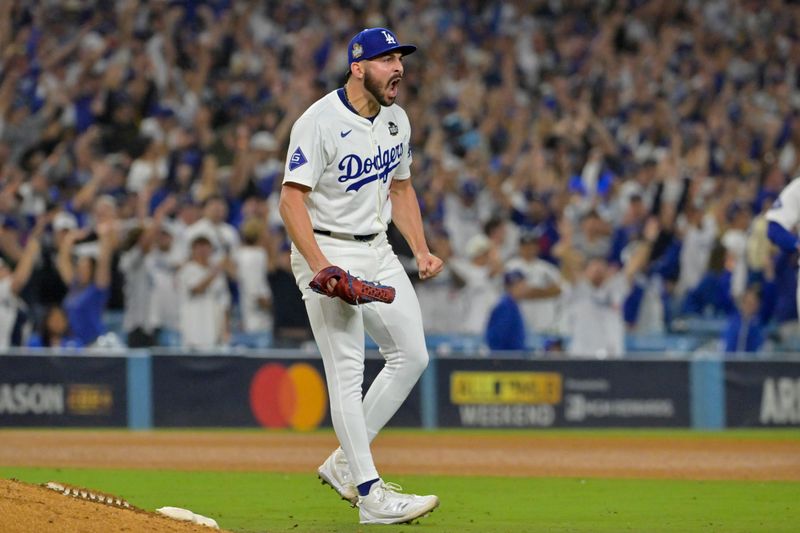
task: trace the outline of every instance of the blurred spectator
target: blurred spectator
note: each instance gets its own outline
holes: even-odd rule
[[[768,222],[767,215],[771,208],[772,200],[765,200],[762,205],[760,213],[754,218],[749,229],[746,244],[746,263],[748,274],[748,284],[761,283],[765,278],[768,272],[774,273],[774,260],[777,249],[770,240],[768,236]]]
[[[425,332],[429,334],[451,334],[458,330],[463,319],[464,309],[462,303],[464,295],[462,290],[463,284],[454,273],[450,265],[453,253],[448,234],[442,230],[430,232],[430,236],[427,240],[432,253],[444,261],[444,268],[436,277],[425,280],[424,284],[418,286],[422,289],[417,291],[417,295],[422,313]]]
[[[132,348],[148,347],[157,344],[157,331],[151,315],[152,311],[152,300],[155,296],[152,269],[150,265],[150,253],[164,222],[165,217],[171,212],[175,205],[175,199],[171,196],[164,200],[156,210],[152,221],[146,220],[144,215],[149,197],[142,194],[139,222],[141,225],[130,230],[122,247],[123,251],[119,264],[119,270],[124,274],[125,280],[124,288],[125,302],[123,325],[127,338],[127,345]],[[169,304],[174,306],[174,300]]]
[[[518,248],[519,238],[519,229],[514,225],[499,216],[493,216],[483,225],[483,233],[488,236],[493,245],[498,251],[501,261],[506,261],[516,254]]]
[[[150,302],[148,326],[157,339],[161,331],[179,331],[179,297],[177,285],[177,273],[182,263],[181,254],[174,242],[172,225],[165,222],[158,227],[154,245],[146,259],[146,268],[148,279],[150,283]]]
[[[7,349],[11,344],[11,339],[20,304],[19,295],[28,282],[41,249],[39,238],[44,228],[44,223],[41,219],[36,228],[31,234],[19,260],[13,270],[0,257],[0,350]]]
[[[212,264],[213,246],[209,238],[203,235],[195,236],[191,244],[191,253],[189,261],[178,271],[177,278],[180,311],[179,320],[182,345],[189,348],[210,348],[225,344],[229,339],[230,334],[229,325],[230,295],[224,273],[231,268],[228,258]]]
[[[147,145],[143,154],[138,158],[133,161],[128,172],[126,189],[133,192],[141,192],[145,187],[154,182],[160,182],[167,178],[168,171],[168,167],[166,159],[163,154],[162,144],[157,143],[155,139],[148,139]]]
[[[800,178],[795,178],[784,188],[766,216],[768,222],[767,231],[768,238],[786,254],[794,254],[800,247],[800,240],[797,236],[796,232],[800,223]],[[796,301],[800,302],[800,287],[796,292]],[[800,304],[796,304],[799,309]]]
[[[0,1],[0,252],[9,264],[16,263],[36,215],[58,209],[87,231],[86,241],[94,241],[93,230],[113,214],[125,231],[138,223],[131,207],[152,178],[158,185],[149,212],[170,193],[179,197],[179,213],[166,225],[183,261],[195,236],[208,229],[216,260],[235,251],[236,227],[250,216],[243,214],[247,200],[274,201],[275,172],[292,123],[311,101],[342,83],[342,38],[379,19],[425,47],[405,74],[419,78],[402,103],[416,127],[412,133],[414,176],[429,232],[447,230],[454,255],[464,257],[469,239],[483,231],[498,243],[505,232],[499,258],[508,259],[519,231],[534,228],[541,233],[539,257],[551,261],[559,221],[565,214],[577,227],[574,245],[592,256],[609,254],[612,263],[621,264],[622,252],[641,230],[642,212],[663,218],[664,236],[655,245],[646,278],[639,279],[644,310],[663,295],[666,309],[680,309],[681,299],[703,280],[713,242],[721,238],[737,257],[732,271],[734,294],[739,294],[760,266],[741,262],[746,225],[800,168],[800,86],[798,82],[800,6],[793,2],[740,2],[735,0],[651,2],[466,2],[454,17],[450,1],[432,0],[410,10],[405,2],[334,3],[321,10],[316,2],[199,2],[130,1],[113,3]],[[35,316],[60,301],[66,289],[54,275],[55,249],[73,224],[64,217],[53,234],[42,236],[42,259],[23,296]],[[796,315],[796,305],[783,300],[796,289],[796,271],[787,270],[792,258],[779,256],[777,321]],[[217,217],[186,233],[200,216],[194,203],[215,197]],[[119,272],[112,269],[112,289],[118,286]]]
[[[43,318],[45,310],[53,306],[60,306],[67,293],[68,288],[57,271],[57,259],[61,243],[70,231],[77,229],[77,222],[74,216],[64,211],[54,213],[51,224],[52,232],[48,234],[44,234],[42,238],[42,248],[39,260],[36,264],[28,290],[29,304],[37,324]]]
[[[284,166],[279,144],[274,135],[266,131],[259,131],[251,136],[249,142],[249,150],[241,149],[237,155],[231,180],[230,194],[237,197],[255,195],[265,199],[271,195],[283,172]]]
[[[186,228],[185,241],[191,245],[197,237],[203,235],[208,239],[212,246],[214,261],[220,261],[225,257],[230,257],[235,252],[239,245],[239,235],[235,228],[225,221],[228,214],[228,208],[223,196],[211,196],[203,203],[203,218]]]
[[[267,269],[268,259],[267,248],[265,240],[268,239],[266,226],[263,220],[252,218],[244,223],[241,230],[243,244],[235,253],[233,257],[236,267],[242,323],[242,331],[249,333],[268,331],[272,324],[272,301],[271,294],[267,281]]]
[[[456,331],[466,334],[484,336],[490,312],[500,296],[500,289],[499,285],[503,267],[499,257],[499,252],[486,235],[478,233],[468,241],[465,251],[465,258],[456,257],[451,260],[450,267],[454,275],[463,286],[462,293],[463,297],[462,304],[465,314]]]
[[[729,252],[724,248],[720,242],[716,242],[709,256],[708,268],[697,286],[686,294],[683,306],[684,313],[699,315],[726,316],[735,311],[735,305],[732,287],[733,267],[735,260]]]
[[[175,219],[169,224],[170,233],[173,238],[173,247],[177,258],[182,262],[187,258],[187,251],[190,250],[191,244],[189,240],[190,235],[188,229],[200,220],[202,212],[198,205],[189,195],[179,197],[177,211]]]
[[[70,230],[61,242],[57,263],[58,271],[63,281],[69,288],[63,305],[68,317],[69,328],[83,345],[89,346],[106,331],[102,316],[109,298],[111,279],[111,260],[116,241],[115,231],[111,222],[106,222],[97,227],[98,242],[96,246],[86,246],[78,257],[73,260],[73,250],[76,241],[83,238],[88,234],[87,230]]]
[[[70,333],[67,315],[61,307],[57,306],[51,306],[45,313],[38,332],[31,334],[28,340],[27,346],[34,348],[79,348],[85,346],[79,338]]]
[[[627,207],[620,222],[615,228],[612,235],[610,248],[609,259],[611,263],[618,265],[622,265],[622,253],[626,246],[632,241],[636,240],[641,232],[645,222],[648,212],[641,197],[637,194],[631,194],[627,202]]]
[[[684,223],[681,230],[682,236],[682,245],[680,255],[680,273],[675,292],[676,297],[681,298],[688,291],[695,289],[700,282],[708,266],[709,259],[715,242],[717,238],[718,227],[714,215],[691,205],[686,211]]]
[[[271,247],[268,253],[268,274],[267,278],[272,295],[273,307],[277,310],[274,314],[273,331],[274,346],[280,348],[296,348],[311,340],[313,336],[302,296],[291,270],[291,248],[284,235],[280,234],[271,237],[268,241]]]
[[[740,297],[736,310],[729,317],[723,334],[724,349],[727,354],[744,353],[757,353],[761,348],[765,339],[764,325],[759,313],[761,301],[758,289],[753,287],[745,290],[744,294]]]
[[[562,261],[562,272],[571,285],[566,293],[565,302],[571,340],[569,351],[571,356],[612,357],[622,357],[625,352],[624,336],[625,332],[622,309],[623,303],[630,291],[631,283],[635,275],[646,267],[653,243],[658,236],[659,228],[656,219],[650,219],[644,227],[644,239],[638,243],[621,270],[617,271],[609,264],[605,255],[598,257],[585,257],[572,246],[572,232],[566,220],[562,225],[562,240],[557,244],[556,252]]]
[[[518,256],[511,259],[506,266],[507,270],[520,272],[523,276],[525,289],[519,296],[519,302],[525,321],[525,327],[528,332],[543,333],[558,333],[562,316],[562,312],[560,298],[563,280],[561,274],[556,266],[538,257],[540,248],[539,243],[540,235],[535,231],[524,232],[520,235]]]
[[[526,339],[525,325],[519,304],[528,288],[526,284],[524,274],[518,270],[511,270],[504,274],[505,293],[491,311],[486,331],[486,343],[491,350],[524,350]]]
[[[473,180],[467,180],[457,188],[456,194],[449,194],[445,197],[443,226],[449,235],[455,249],[464,250],[470,238],[483,232],[483,222],[480,218],[478,207],[480,192],[479,185]]]
[[[740,296],[744,291],[747,284],[748,270],[746,252],[748,237],[748,232],[752,219],[752,213],[749,207],[733,204],[729,209],[728,218],[729,224],[721,238],[721,242],[727,251],[732,273],[731,292],[734,297]]]
[[[578,232],[574,235],[573,247],[585,256],[596,257],[608,257],[611,251],[610,228],[607,222],[603,220],[596,210],[591,210],[581,218]]]

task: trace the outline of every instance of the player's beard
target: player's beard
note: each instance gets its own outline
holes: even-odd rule
[[[387,88],[382,87],[379,81],[370,75],[369,69],[365,70],[364,82],[364,86],[368,93],[370,93],[377,101],[382,106],[387,107],[393,105],[393,104],[397,96],[389,96],[386,94]],[[401,78],[398,76],[394,76],[389,82],[388,87],[391,87],[392,81],[396,79],[398,84]]]

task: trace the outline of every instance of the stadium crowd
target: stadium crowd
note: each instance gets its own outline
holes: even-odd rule
[[[174,342],[189,347],[225,346],[235,335],[271,330],[273,346],[296,346],[311,339],[305,313],[289,267],[289,248],[276,207],[291,124],[312,101],[343,84],[348,39],[363,27],[386,26],[421,48],[408,58],[399,101],[411,118],[414,161],[412,172],[433,252],[447,261],[446,271],[418,292],[428,333],[484,337],[493,349],[536,347],[578,355],[619,356],[625,352],[625,334],[667,334],[686,316],[716,317],[726,323],[718,332],[727,352],[758,351],[770,331],[791,330],[796,323],[797,257],[779,251],[767,240],[764,213],[800,167],[800,6],[796,2],[739,0],[679,1],[550,0],[501,2],[425,0],[343,2],[329,1],[11,0],[0,3],[0,274],[0,346],[86,346],[107,341],[109,310],[122,312],[121,338],[132,347]]]

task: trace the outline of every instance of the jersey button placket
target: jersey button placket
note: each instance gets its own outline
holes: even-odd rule
[[[376,180],[376,188],[377,200],[376,204],[377,208],[375,215],[376,219],[381,223],[380,215],[382,211],[383,204],[382,199],[382,194],[381,179]],[[375,137],[375,130],[378,121],[376,119],[369,128],[370,144],[371,148],[370,152],[370,156],[376,153],[377,147],[378,146]],[[369,247],[372,247],[371,242]]]

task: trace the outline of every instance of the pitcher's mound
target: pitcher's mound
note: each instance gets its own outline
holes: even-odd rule
[[[106,533],[110,531],[184,533],[215,533],[221,531],[198,525],[179,521],[141,510],[102,503],[69,496],[47,488],[14,480],[0,479],[0,531],[7,533],[74,532],[91,533]]]

